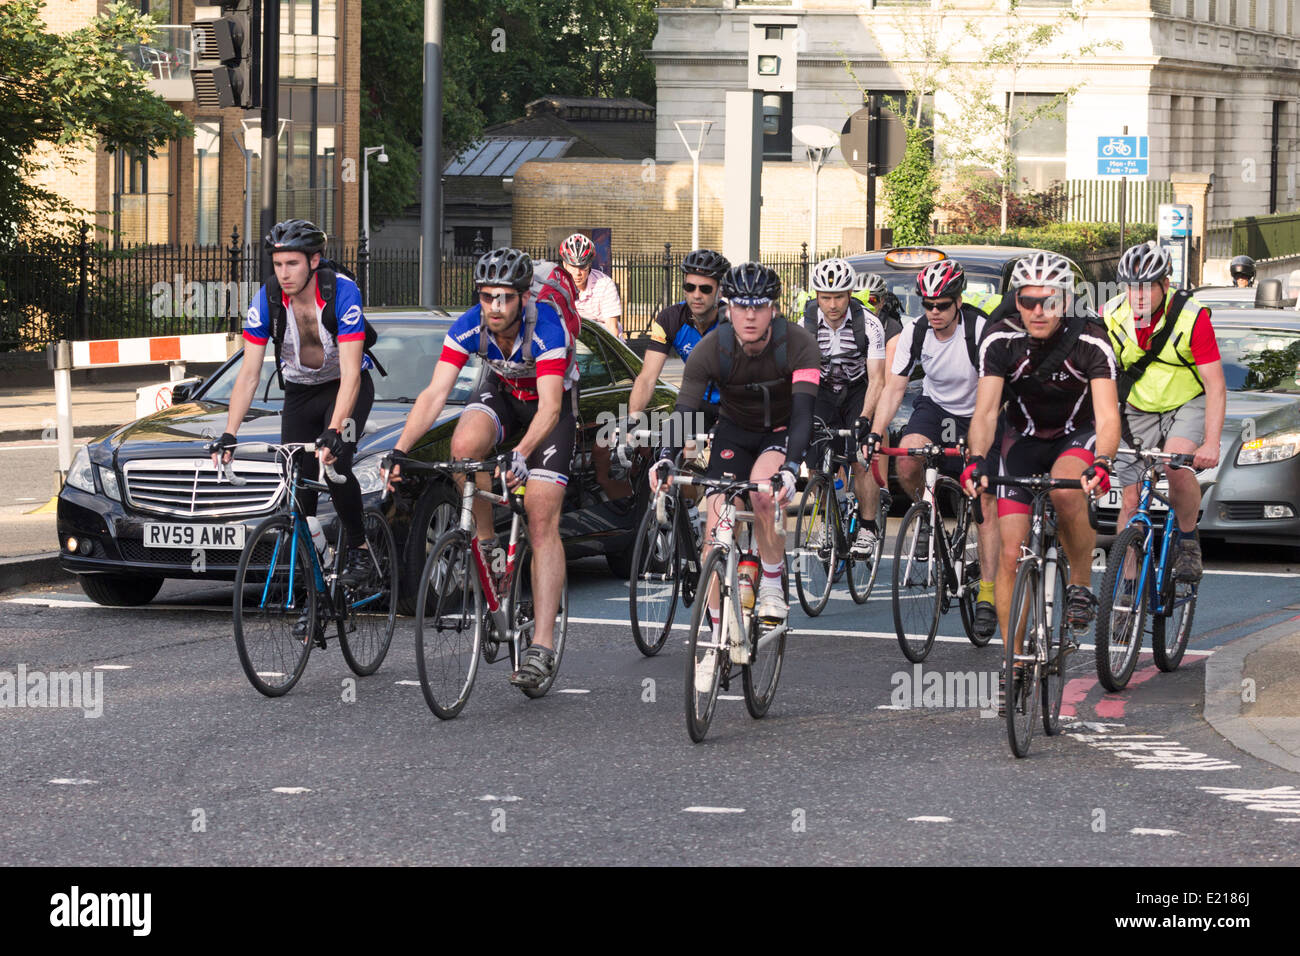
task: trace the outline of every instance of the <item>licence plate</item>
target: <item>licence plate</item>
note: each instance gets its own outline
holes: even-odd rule
[[[1122,491],[1118,489],[1109,490],[1099,504],[1101,509],[1118,511],[1121,507],[1122,501]],[[1167,505],[1153,496],[1150,501],[1150,511],[1155,512],[1164,512],[1168,510]],[[1161,487],[1157,489],[1162,493],[1167,494],[1167,488]]]
[[[148,548],[195,548],[241,550],[244,545],[246,527],[242,524],[198,524],[149,522],[144,525],[144,546]]]

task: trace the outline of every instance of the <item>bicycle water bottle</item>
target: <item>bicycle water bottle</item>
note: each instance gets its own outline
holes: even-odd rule
[[[333,552],[324,534],[322,526],[318,518],[313,515],[306,518],[311,535],[313,544],[320,558],[322,566],[326,568],[331,567],[333,560]]]
[[[757,584],[760,572],[758,563],[752,555],[745,555],[739,563],[737,571],[740,613],[744,634],[735,635],[731,655],[733,662],[742,664],[748,663],[747,654],[744,647],[745,635],[749,633],[751,619],[755,602]]]

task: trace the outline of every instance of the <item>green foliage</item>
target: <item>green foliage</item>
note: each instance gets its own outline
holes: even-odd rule
[[[940,245],[1005,245],[1044,249],[1067,256],[1078,262],[1089,256],[1107,252],[1119,252],[1120,241],[1118,224],[1109,222],[1073,222],[1069,223],[1055,223],[1033,227],[1010,228],[1003,234],[995,225],[987,231],[944,234],[935,239]],[[1156,225],[1148,223],[1131,223],[1126,226],[1124,240],[1127,246],[1156,238]]]
[[[1007,224],[1009,228],[1048,226],[1055,221],[1052,208],[1059,200],[1059,185],[1040,192],[1003,190],[1003,181],[983,170],[962,169],[940,196],[939,206],[947,212],[948,227],[961,232],[983,232],[1000,228],[1002,198],[1005,192],[1007,200]]]
[[[149,41],[155,21],[125,2],[110,4],[85,27],[63,34],[48,33],[40,16],[45,0],[14,0],[0,6],[0,247],[13,245],[20,237],[70,235],[70,223],[77,210],[53,192],[34,183],[49,163],[38,155],[43,149],[59,159],[68,159],[76,148],[99,146],[108,151],[123,149],[150,155],[171,139],[193,135],[192,123],[146,87],[146,75],[119,51]]]
[[[907,142],[903,158],[899,165],[881,180],[884,198],[889,208],[894,243],[899,246],[924,244],[929,241],[931,217],[936,203],[937,177],[931,153],[930,137],[926,129],[910,125],[907,129]]]

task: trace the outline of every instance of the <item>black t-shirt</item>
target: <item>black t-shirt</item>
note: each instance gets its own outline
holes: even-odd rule
[[[721,384],[720,415],[745,430],[764,431],[764,396],[762,390],[747,388],[747,384],[784,380],[770,388],[772,422],[781,425],[789,424],[792,408],[792,396],[796,391],[816,397],[820,380],[821,354],[814,336],[797,324],[787,323],[786,331],[787,369],[778,369],[772,338],[758,355],[750,356],[738,340],[733,344],[731,381]],[[705,336],[687,358],[677,406],[696,410],[700,408],[708,385],[721,379],[718,350],[720,337],[717,333]],[[778,316],[773,321],[786,321]]]
[[[994,322],[986,328],[980,346],[980,376],[1000,376],[1005,382],[1006,413],[1009,425],[1022,435],[1051,439],[1082,429],[1096,427],[1090,385],[1094,378],[1116,378],[1116,361],[1104,326],[1093,316],[1088,317],[1085,326],[1066,359],[1048,382],[1040,382],[1030,374],[1052,351],[1071,319],[1067,316],[1053,336],[1046,340],[1033,339],[1022,326],[1018,316]]]
[[[698,328],[686,302],[682,301],[669,306],[662,310],[651,324],[645,350],[667,355],[675,349],[681,359],[686,360],[691,352],[703,337],[715,329],[725,310],[725,304],[720,304],[709,327],[702,332]]]

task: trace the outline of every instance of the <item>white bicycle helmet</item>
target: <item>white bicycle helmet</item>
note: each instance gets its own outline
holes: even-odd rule
[[[1038,252],[1024,257],[1017,261],[1012,271],[1010,282],[1011,287],[1015,289],[1032,286],[1038,286],[1060,289],[1068,293],[1073,293],[1075,284],[1075,278],[1069,262],[1066,258],[1058,254],[1047,252]]]
[[[597,254],[594,245],[590,239],[581,233],[575,233],[564,240],[561,246],[561,257],[563,262],[578,268],[584,268],[592,264]]]
[[[814,291],[833,293],[853,291],[856,283],[856,273],[848,261],[842,258],[830,258],[817,264],[813,271],[811,284]]]
[[[865,273],[861,280],[860,288],[866,290],[870,296],[879,296],[884,294],[887,290],[887,285],[882,276],[874,273]]]
[[[1141,243],[1126,250],[1120,260],[1117,270],[1117,277],[1120,282],[1128,284],[1149,283],[1157,282],[1171,272],[1171,259],[1167,250],[1155,243]]]

